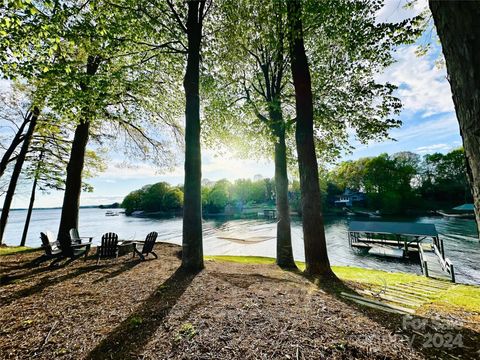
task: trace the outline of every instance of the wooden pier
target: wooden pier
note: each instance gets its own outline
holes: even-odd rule
[[[352,221],[349,226],[348,239],[351,247],[368,249],[370,254],[375,255],[398,258],[408,257],[411,252],[418,253],[422,270],[425,276],[455,282],[455,276],[453,264],[445,255],[443,240],[439,238],[435,225],[431,224],[391,222],[374,222]]]

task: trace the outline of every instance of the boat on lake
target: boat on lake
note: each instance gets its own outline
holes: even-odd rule
[[[120,214],[116,211],[110,210],[108,210],[105,212],[105,216],[117,216]]]
[[[349,216],[367,217],[372,218],[380,218],[381,216],[380,211],[378,210],[374,212],[368,211],[353,210],[351,209],[345,208],[345,213]]]

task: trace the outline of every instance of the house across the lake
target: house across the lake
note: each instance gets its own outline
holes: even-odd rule
[[[353,191],[349,189],[346,189],[344,193],[341,195],[337,196],[335,202],[335,206],[340,207],[350,207],[354,205],[364,205],[366,198],[366,194],[362,192],[357,191]]]

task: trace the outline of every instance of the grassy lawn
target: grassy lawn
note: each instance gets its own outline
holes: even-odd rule
[[[423,282],[428,283],[429,279],[419,275],[405,273],[391,272],[347,266],[332,266],[333,270],[340,279],[351,282],[358,283],[359,285],[376,287],[386,285],[393,285],[401,283]],[[464,311],[480,313],[480,286],[456,284],[452,285],[449,289],[439,292],[437,297],[430,303],[426,306],[433,306],[444,312],[457,311]],[[264,257],[234,256],[225,256],[205,256],[206,260],[222,261],[249,264],[274,264],[276,259]],[[299,269],[304,270],[305,264],[301,262],[296,262]]]
[[[37,250],[37,249],[27,247],[15,246],[4,246],[0,247],[0,256],[9,255],[22,252],[29,252]]]

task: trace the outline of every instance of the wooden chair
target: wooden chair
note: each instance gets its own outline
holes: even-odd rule
[[[78,230],[76,228],[72,228],[69,232],[72,243],[81,243],[84,239],[88,240],[89,243],[91,243],[93,239],[93,237],[80,237],[79,234]]]
[[[102,237],[101,242],[101,246],[97,247],[97,256],[98,254],[97,265],[99,262],[100,258],[104,258],[113,257],[117,258],[119,250],[118,243],[118,235],[114,233],[105,233]]]
[[[45,260],[49,259],[53,259],[62,257],[62,251],[59,246],[58,242],[54,240],[53,234],[49,231],[45,232],[47,233],[40,232],[40,236],[42,243],[42,248],[43,248],[45,252],[44,257]]]
[[[72,261],[84,255],[86,258],[90,249],[90,243],[86,244],[72,244],[68,250],[62,250],[59,243],[55,239],[54,235],[49,230],[45,233],[41,232],[40,236],[42,243],[42,247],[46,253],[39,258],[33,262],[39,265],[39,263],[50,259],[55,259],[50,265],[51,266],[63,259],[70,258]]]
[[[145,260],[145,257],[150,253],[157,259],[159,258],[153,250],[156,240],[158,235],[157,232],[152,232],[147,235],[147,236],[144,243],[143,242],[143,247],[141,251],[140,252],[137,248],[138,243],[134,243],[133,246],[133,256],[134,258],[136,252],[138,254],[141,260]]]

